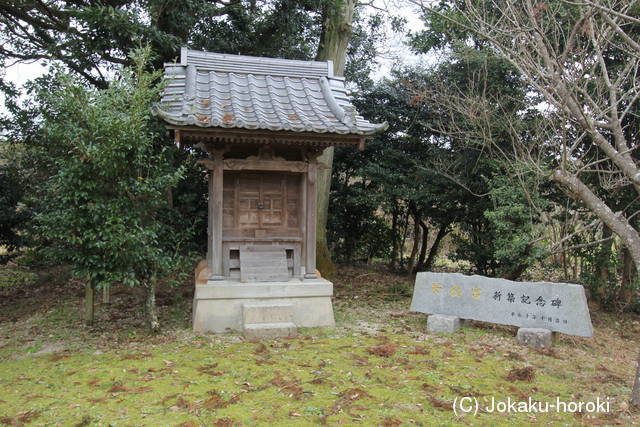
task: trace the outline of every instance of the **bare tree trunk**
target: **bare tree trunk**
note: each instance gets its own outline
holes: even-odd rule
[[[404,266],[404,260],[405,246],[408,232],[409,216],[410,216],[408,211],[408,209],[403,217],[403,226],[402,237],[399,250],[400,250],[399,257],[399,264],[401,268]]]
[[[556,170],[551,178],[562,185],[569,190],[574,197],[580,200],[594,213],[602,220],[604,224],[620,237],[633,262],[636,271],[640,271],[640,236],[638,232],[629,222],[625,217],[616,214],[583,183],[576,177],[561,170]],[[640,406],[640,358],[634,382],[631,398],[631,403],[635,406]]]
[[[85,311],[84,315],[85,325],[89,326],[93,325],[94,321],[94,288],[88,279],[85,284]]]
[[[551,176],[552,180],[557,182],[570,192],[571,196],[581,201],[608,227],[620,238],[631,255],[637,271],[640,271],[640,239],[640,235],[636,229],[630,224],[626,218],[621,215],[617,215],[595,194],[578,178],[561,169],[557,169]]]
[[[391,229],[392,239],[392,244],[391,257],[389,267],[392,271],[396,270],[397,264],[396,264],[398,249],[398,219],[399,213],[397,207],[394,207],[392,211],[392,225]]]
[[[420,271],[424,271],[424,265],[427,254],[428,243],[429,235],[429,230],[426,221],[420,221],[420,225],[422,232],[422,240],[420,253],[416,264],[414,270],[414,274]]]
[[[443,224],[439,229],[433,244],[430,249],[428,257],[425,262],[423,267],[425,271],[431,269],[435,260],[441,243],[444,237],[448,234],[449,230],[449,224]]]
[[[147,317],[147,326],[150,331],[155,332],[159,330],[159,322],[157,313],[156,298],[156,280],[154,276],[147,281],[145,285],[146,292],[145,309]]]
[[[606,300],[606,294],[611,291],[607,287],[611,285],[613,275],[611,270],[612,240],[609,240],[602,243],[596,259],[596,273],[599,277],[599,282],[597,286],[596,292],[599,298]],[[602,236],[603,239],[611,237],[611,229],[605,225],[603,225]]]
[[[418,250],[420,246],[420,231],[421,229],[420,224],[420,220],[416,212],[413,216],[413,244],[407,268],[408,275],[411,276],[414,274],[414,268],[416,265]]]
[[[110,304],[110,287],[108,286],[103,286],[102,291],[102,304]]]
[[[323,21],[319,47],[315,60],[321,61],[332,60],[334,67],[334,75],[343,77],[346,58],[346,52],[352,31],[352,23],[355,4],[355,0],[336,0],[325,2],[322,15]],[[328,147],[317,160],[326,167],[318,171],[317,178],[316,263],[318,269],[324,276],[332,274],[335,270],[327,244],[326,230],[334,151],[334,147]]]

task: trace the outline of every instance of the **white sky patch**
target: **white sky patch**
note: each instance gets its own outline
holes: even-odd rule
[[[407,45],[408,37],[403,33],[394,33],[390,27],[386,29],[388,37],[386,44],[376,59],[379,65],[379,69],[373,72],[371,77],[376,81],[389,76],[394,69],[405,66],[412,65],[430,65],[437,62],[437,58],[432,55],[414,53]],[[373,4],[375,8],[371,8],[371,13],[375,13],[382,9],[401,16],[406,20],[404,31],[417,32],[425,28],[424,23],[421,18],[421,12],[418,7],[405,1],[375,0]]]
[[[12,83],[19,89],[23,87],[25,83],[38,77],[46,73],[46,68],[41,61],[33,61],[29,62],[20,62],[11,64],[11,66],[7,67],[6,62],[0,70],[0,76]],[[6,109],[4,96],[0,92],[0,114],[6,112]]]

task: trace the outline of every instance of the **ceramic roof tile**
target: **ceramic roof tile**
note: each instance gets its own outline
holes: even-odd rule
[[[374,124],[358,115],[347,94],[343,77],[334,77],[331,62],[303,61],[221,54],[183,49],[180,64],[165,64],[165,76],[168,82],[157,110],[158,114],[167,122],[176,125],[253,129],[263,130],[369,135],[385,130],[388,123]]]

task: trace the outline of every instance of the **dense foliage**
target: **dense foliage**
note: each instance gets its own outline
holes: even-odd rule
[[[29,218],[29,214],[20,203],[22,201],[24,190],[19,177],[18,173],[12,165],[0,163],[0,246],[10,253],[21,246],[22,240],[19,230]],[[8,258],[8,255],[0,254],[0,260]],[[3,162],[1,155],[0,162]]]

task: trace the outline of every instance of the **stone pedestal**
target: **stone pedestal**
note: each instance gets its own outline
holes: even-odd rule
[[[432,333],[443,333],[447,334],[457,332],[460,328],[461,322],[460,318],[456,316],[452,316],[436,314],[433,314],[428,317],[427,322],[427,332]]]
[[[517,334],[517,340],[519,344],[531,347],[541,348],[546,347],[551,347],[552,343],[552,331],[547,329],[537,328],[519,328]]]
[[[243,304],[243,333],[246,339],[267,339],[285,337],[292,337],[297,335],[297,329],[294,322],[293,304],[287,303],[274,304],[269,302],[263,303],[247,303]]]
[[[213,332],[217,333],[234,331],[241,332],[245,329],[244,316],[248,316],[249,325],[273,323],[276,315],[275,323],[292,323],[286,327],[333,327],[335,324],[331,300],[333,289],[332,282],[319,278],[302,280],[296,279],[280,282],[244,283],[233,280],[209,281],[205,284],[196,284],[193,312],[193,324],[194,332],[199,333]],[[271,336],[272,332],[279,336],[291,333],[292,329],[282,332],[265,331],[265,336]],[[290,307],[291,317],[280,319],[286,311],[278,308],[283,306]]]

